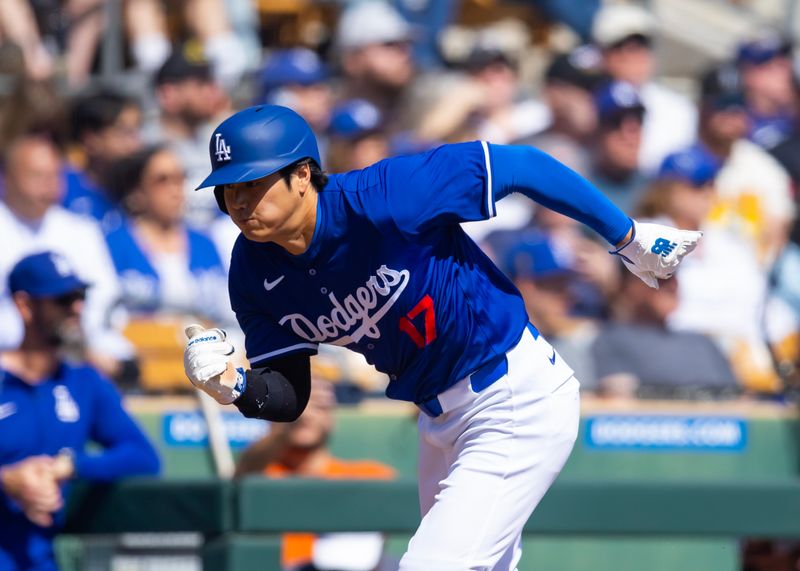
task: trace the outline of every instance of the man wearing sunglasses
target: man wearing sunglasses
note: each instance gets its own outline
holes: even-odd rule
[[[64,257],[48,252],[26,256],[16,264],[9,275],[8,286],[24,325],[24,337],[19,349],[0,354],[0,530],[0,570],[44,569],[56,569],[52,541],[63,522],[63,507],[69,480],[76,477],[105,482],[132,475],[158,473],[159,459],[154,449],[135,422],[125,411],[115,388],[92,367],[66,360],[65,353],[75,353],[82,343],[80,320],[87,284],[77,277]],[[84,449],[89,441],[102,445],[103,451],[89,453]]]
[[[660,163],[668,154],[688,147],[695,139],[697,119],[697,110],[689,98],[657,81],[656,59],[658,22],[650,11],[633,3],[605,3],[595,16],[592,28],[592,40],[601,53],[604,70],[613,80],[631,83],[637,89],[647,111],[643,124],[642,142],[639,154],[640,167],[646,172],[652,173],[658,170]]]
[[[593,97],[598,119],[595,144],[591,146],[593,151],[592,163],[587,177],[619,208],[630,211],[635,206],[638,190],[645,185],[646,179],[639,166],[639,155],[642,143],[643,129],[643,121],[646,114],[645,108],[634,86],[628,82],[615,81],[603,85],[594,92]]]

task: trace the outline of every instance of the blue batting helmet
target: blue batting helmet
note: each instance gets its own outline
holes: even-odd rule
[[[316,139],[314,134],[305,120],[290,108],[274,105],[259,105],[239,111],[221,123],[212,135],[209,146],[212,171],[196,189],[258,180],[302,159],[309,158],[321,165]]]

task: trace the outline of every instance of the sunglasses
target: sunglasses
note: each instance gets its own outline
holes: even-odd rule
[[[618,129],[629,119],[633,119],[642,124],[644,117],[644,110],[635,108],[631,108],[617,111],[607,116],[600,118],[600,122],[603,127],[614,130]]]
[[[51,298],[54,304],[55,304],[62,308],[68,308],[78,301],[84,301],[86,297],[85,291],[75,291]]]

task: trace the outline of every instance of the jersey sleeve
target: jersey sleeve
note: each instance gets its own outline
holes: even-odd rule
[[[103,446],[102,452],[75,451],[75,471],[78,476],[86,479],[98,481],[110,481],[123,477],[137,475],[153,475],[158,473],[160,468],[160,460],[154,448],[140,428],[122,406],[120,395],[110,382],[95,374],[91,376],[87,375],[85,382],[91,382],[93,387],[93,419],[90,432],[92,440]]]
[[[252,277],[241,266],[240,254],[235,246],[232,258],[228,284],[231,306],[241,329],[245,336],[245,345],[246,355],[251,366],[279,357],[283,357],[293,354],[317,354],[318,344],[302,338],[283,327],[262,308],[258,307],[248,295],[248,279]]]
[[[485,142],[464,143],[445,145],[424,153],[387,159],[363,170],[347,174],[342,184],[350,189],[357,188],[363,206],[373,218],[390,218],[405,235],[418,235],[434,227],[488,219],[496,215],[493,193],[491,164],[488,146]]]

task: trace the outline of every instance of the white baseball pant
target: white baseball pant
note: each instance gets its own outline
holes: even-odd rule
[[[507,353],[508,372],[479,393],[474,391],[469,376],[440,394],[438,399],[444,413],[434,418],[422,413],[419,419],[419,493],[422,521],[400,563],[400,571],[510,571],[515,569],[521,557],[521,534],[524,525],[568,459],[577,436],[579,417],[579,384],[569,367],[542,336],[535,338],[527,328],[519,343]]]

